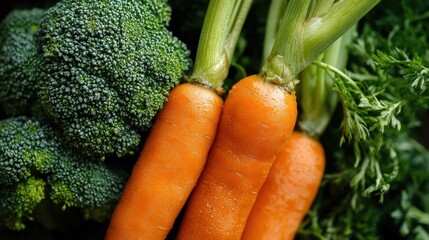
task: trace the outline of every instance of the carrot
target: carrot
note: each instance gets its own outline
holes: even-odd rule
[[[206,88],[192,84],[181,84],[170,93],[168,100],[158,115],[130,177],[112,217],[106,239],[164,239],[167,235],[200,174],[216,132],[223,101],[216,93]]]
[[[250,213],[242,238],[244,240],[248,239],[269,240],[275,239],[280,240],[293,240],[303,219],[306,215],[312,204],[318,191],[323,176],[325,165],[325,156],[323,147],[318,141],[302,133],[295,131],[282,149],[274,163]]]
[[[217,93],[222,87],[223,82],[227,75],[234,50],[241,28],[250,7],[251,0],[237,1],[231,0],[210,1],[203,26],[194,67],[188,83],[183,83],[175,87],[170,93],[168,99],[162,109],[157,115],[141,153],[134,166],[130,177],[123,191],[121,198],[114,211],[104,239],[108,240],[149,239],[151,240],[165,239],[172,228],[176,219],[196,184],[207,158],[211,146],[214,140],[222,109],[223,100]]]
[[[243,230],[248,216],[258,193],[268,174],[270,168],[281,147],[292,133],[297,117],[297,108],[295,94],[289,92],[283,87],[269,83],[263,80],[260,75],[252,75],[241,80],[235,84],[226,99],[215,141],[210,152],[206,165],[196,187],[189,200],[181,226],[179,230],[178,239],[239,239]]]

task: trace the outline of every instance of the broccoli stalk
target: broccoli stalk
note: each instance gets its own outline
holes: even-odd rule
[[[60,127],[68,143],[86,155],[103,157],[111,155],[123,156],[134,153],[138,148],[142,135],[150,126],[154,117],[165,101],[170,90],[177,85],[190,66],[189,52],[184,44],[167,29],[170,19],[171,9],[165,0],[143,1],[110,0],[104,1],[95,0],[91,1],[63,0],[48,10],[41,20],[38,41],[38,51],[41,57],[39,68],[40,81],[38,95],[44,109],[49,117]]]

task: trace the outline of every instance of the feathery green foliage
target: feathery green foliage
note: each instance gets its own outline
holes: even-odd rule
[[[419,133],[424,115],[429,109],[429,97],[427,89],[429,78],[429,43],[427,34],[429,30],[427,23],[429,6],[427,1],[404,1],[393,2],[384,2],[363,20],[356,37],[350,47],[350,61],[345,72],[321,62],[315,62],[318,66],[324,69],[335,77],[334,88],[340,99],[340,107],[323,140],[327,151],[327,171],[317,199],[301,229],[298,239],[426,239],[429,235],[429,224],[428,220],[429,203],[428,199],[429,151],[421,145]]]

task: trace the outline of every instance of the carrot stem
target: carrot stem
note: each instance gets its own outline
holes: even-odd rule
[[[286,8],[288,1],[289,0],[272,0],[270,5],[269,8],[266,25],[265,30],[262,60],[266,61],[271,53],[272,47],[276,38],[281,19]]]
[[[311,62],[315,59],[329,46],[354,25],[376,5],[381,1],[379,0],[342,0],[332,5],[328,13],[310,20],[305,28],[304,41],[304,51],[305,65],[311,64]]]
[[[200,36],[193,72],[190,78],[193,81],[201,83],[215,89],[222,87],[223,83],[227,76],[238,38],[252,2],[252,0],[219,0],[217,1],[210,1],[208,7]]]
[[[302,109],[298,123],[300,130],[317,139],[321,136],[327,127],[333,115],[339,100],[338,95],[333,89],[334,83],[334,74],[330,71],[320,66],[321,63],[329,65],[341,70],[345,68],[347,63],[348,57],[347,45],[351,42],[353,33],[355,32],[355,27],[353,27],[342,36],[327,49],[320,56],[314,63],[302,71],[300,75],[301,83],[300,90],[301,109]]]
[[[334,0],[312,0],[312,1],[308,10],[307,15],[307,19],[310,18],[320,16],[323,14],[325,14],[332,6],[334,2]]]
[[[266,63],[262,68],[261,72],[267,81],[278,84],[285,85],[291,83],[298,71],[305,62],[303,45],[304,33],[304,23],[309,5],[312,0],[291,0],[288,4],[281,20],[279,30],[270,54]],[[289,86],[290,90],[292,90],[293,86]]]
[[[233,55],[235,51],[236,45],[241,32],[241,30],[247,17],[250,8],[253,2],[253,0],[239,0],[235,5],[234,9],[233,20],[230,25],[229,30],[228,36],[225,45],[225,50],[228,60],[229,63],[231,63]]]
[[[282,17],[277,36],[267,61],[262,68],[261,73],[269,82],[284,85],[292,92],[294,88],[294,78],[324,51],[349,29],[358,22],[358,20],[371,10],[381,0],[347,0],[339,1],[333,4],[331,0],[313,1],[315,0],[290,0],[287,5]]]

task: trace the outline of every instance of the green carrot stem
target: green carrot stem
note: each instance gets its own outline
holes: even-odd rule
[[[381,0],[343,0],[332,4],[332,0],[322,0],[319,3],[311,0],[290,0],[283,15],[279,29],[270,55],[262,68],[261,73],[268,81],[286,86],[290,91],[294,91],[294,78],[325,50],[375,6]],[[320,13],[327,12],[324,14]],[[311,16],[311,18],[306,17]]]
[[[228,74],[231,61],[236,45],[237,41],[253,0],[211,0],[208,7],[200,36],[193,72],[189,78],[193,81],[198,82],[216,89],[221,87]]]
[[[265,30],[263,49],[262,60],[265,62],[270,54],[277,34],[280,22],[287,5],[288,1],[289,0],[272,0],[270,5],[269,8],[266,25]]]
[[[379,0],[342,0],[332,5],[327,14],[317,18],[312,19],[305,28],[304,41],[304,53],[306,61],[304,65],[308,65],[315,59],[329,46],[355,24],[364,16],[376,5],[381,1]]]

